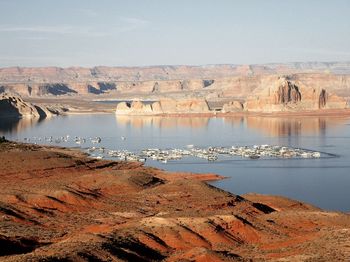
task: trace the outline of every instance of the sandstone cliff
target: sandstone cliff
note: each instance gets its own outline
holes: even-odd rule
[[[104,81],[137,81],[162,80],[198,79],[230,77],[235,76],[248,76],[266,74],[264,75],[277,74],[291,74],[307,72],[314,73],[350,74],[350,62],[335,62],[331,63],[313,62],[308,63],[304,63],[266,64],[244,65],[215,65],[193,66],[180,65],[178,66],[158,66],[136,67],[110,67],[102,66],[90,68],[76,67],[63,68],[55,67],[37,67],[33,68],[27,67],[18,67],[0,68],[0,82],[13,83],[17,82],[36,83],[83,82]]]
[[[223,113],[232,112],[238,112],[243,111],[244,107],[242,103],[238,101],[231,101],[229,102],[224,104],[222,110]]]
[[[130,103],[128,102],[122,102],[118,103],[116,110],[116,114],[125,115],[143,115],[152,114],[153,112],[151,105],[152,104],[147,104],[143,102],[139,101],[134,101]]]
[[[74,95],[79,95],[96,94],[94,95],[104,94],[116,89],[116,84],[109,82],[77,82],[74,81],[70,82],[64,82],[42,83],[6,83],[0,84],[0,93],[5,92],[17,93],[22,96],[31,96],[38,97],[51,95],[51,96]]]
[[[291,63],[293,64],[239,65],[192,66],[170,66],[136,67],[131,68],[119,67],[69,68],[6,68],[0,69],[0,93],[8,92],[17,94],[31,101],[40,99],[42,104],[52,103],[55,96],[60,100],[71,99],[72,103],[69,107],[74,108],[75,101],[108,100],[145,100],[160,101],[149,105],[140,103],[118,105],[117,114],[149,115],[162,114],[204,113],[218,111],[227,112],[236,112],[240,111],[263,112],[296,111],[326,109],[337,109],[346,107],[346,100],[350,102],[350,63]],[[198,101],[190,102],[193,98],[207,100],[199,106]],[[90,112],[94,110],[91,103],[84,112]],[[285,75],[284,80],[278,80],[279,75]],[[244,106],[240,105],[238,101],[245,101]],[[59,100],[56,104],[62,104]]]
[[[31,96],[35,97],[69,95],[94,95],[117,96],[124,94],[156,95],[176,92],[181,93],[185,91],[191,93],[198,91],[202,92],[202,97],[223,98],[246,98],[268,78],[272,75],[291,75],[293,79],[302,81],[308,86],[319,86],[338,95],[350,97],[350,63],[345,62],[341,63],[298,63],[254,65],[219,65],[197,66],[164,66],[142,67],[105,67],[83,68],[79,67],[63,68],[54,67],[32,68],[15,67],[11,68],[0,68],[0,92],[15,92],[22,96]]]
[[[61,113],[63,109],[56,107],[48,107],[35,105],[24,101],[20,96],[4,93],[0,95],[0,117],[5,117],[28,118],[41,118],[50,117],[53,115],[57,115]]]
[[[146,115],[169,114],[180,114],[203,113],[209,113],[210,111],[207,101],[204,99],[186,99],[182,100],[170,99],[164,99],[152,103],[148,103],[139,101],[134,101],[130,103],[124,102],[118,103],[116,110],[116,115]]]
[[[160,105],[156,104],[156,105],[158,109],[159,110],[164,113],[181,113],[179,114],[186,113],[206,113],[210,112],[207,102],[205,99],[188,99],[182,100],[168,99],[164,99],[157,102]]]
[[[330,92],[324,88],[308,86],[299,81],[290,80],[288,77],[270,77],[270,79],[266,79],[266,82],[256,89],[253,95],[248,98],[244,106],[245,111],[258,112],[268,112],[291,111],[315,110],[324,109],[342,109],[347,108],[347,104],[346,100]]]

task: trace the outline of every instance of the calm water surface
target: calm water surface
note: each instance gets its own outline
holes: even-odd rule
[[[216,186],[237,194],[252,192],[267,194],[281,195],[307,202],[326,209],[335,210],[350,211],[350,119],[344,118],[300,118],[238,117],[213,118],[195,117],[128,117],[103,114],[105,115],[74,115],[58,117],[38,122],[34,120],[0,120],[0,133],[10,139],[22,141],[26,138],[51,136],[56,137],[67,135],[85,137],[92,137],[99,136],[103,139],[100,145],[110,149],[124,149],[135,151],[147,148],[184,148],[188,143],[197,146],[221,146],[267,144],[281,145],[305,148],[339,155],[339,157],[323,159],[261,159],[253,160],[236,157],[229,161],[215,162],[188,158],[180,161],[175,161],[164,164],[149,160],[146,164],[173,171],[211,172],[223,175],[230,178],[212,183]],[[74,143],[61,143],[62,146],[78,146]],[[85,143],[82,147],[87,147],[92,145]],[[127,137],[122,141],[121,136]]]

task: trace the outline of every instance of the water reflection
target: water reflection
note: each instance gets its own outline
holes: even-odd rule
[[[248,128],[259,130],[270,136],[274,137],[291,136],[314,135],[324,136],[327,130],[335,127],[344,125],[349,119],[345,118],[306,117],[290,117],[286,118],[278,117],[273,118],[271,117],[245,117],[245,122]]]
[[[233,126],[240,126],[245,125],[246,121],[246,117],[240,116],[234,117],[236,116],[232,116],[228,117],[224,117],[223,119],[225,124]]]
[[[321,137],[326,135],[327,130],[342,126],[348,122],[350,118],[320,117],[290,117],[286,118],[278,117],[270,117],[248,116],[215,118],[203,117],[172,117],[150,116],[116,116],[116,122],[118,126],[130,127],[136,129],[143,129],[147,128],[160,129],[177,129],[181,128],[198,129],[207,129],[211,121],[218,121],[223,123],[227,127],[243,127],[249,129],[255,130],[271,137],[287,137],[285,136],[295,137],[309,135],[316,135]],[[4,134],[19,133],[24,130],[45,121],[45,119],[31,118],[27,119],[7,118],[0,118],[0,133]]]
[[[7,134],[18,133],[41,122],[45,119],[33,118],[22,118],[24,119],[16,118],[1,118],[0,121],[0,134]]]
[[[140,129],[144,128],[151,127],[162,129],[169,129],[181,127],[192,128],[205,128],[209,125],[210,118],[204,117],[172,117],[150,116],[116,116],[116,120],[118,125],[126,126],[130,126],[134,128],[138,128]]]
[[[322,117],[286,117],[288,118],[276,117],[246,116],[214,118],[206,117],[172,117],[150,116],[116,116],[116,121],[118,125],[127,126],[138,129],[146,128],[171,129],[183,127],[193,129],[207,128],[211,119],[222,119],[223,123],[228,126],[243,126],[249,129],[253,129],[272,137],[298,136],[307,135],[314,135],[316,134],[320,136],[324,135],[328,129],[343,125],[350,120],[348,118]]]

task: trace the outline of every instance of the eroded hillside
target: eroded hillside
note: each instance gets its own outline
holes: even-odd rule
[[[61,148],[42,147],[34,145],[3,142],[0,145],[0,159],[2,166],[0,173],[0,241],[1,245],[0,256],[1,261],[55,260],[104,261],[157,261],[161,260],[174,261],[182,260],[215,261],[276,260],[280,259],[317,261],[322,260],[345,261],[350,255],[350,218],[348,214],[324,211],[303,203],[279,197],[256,195],[239,196],[220,190],[201,181],[221,178],[215,175],[209,174],[198,175],[183,173],[171,173],[133,163],[102,161],[89,158],[79,152]]]

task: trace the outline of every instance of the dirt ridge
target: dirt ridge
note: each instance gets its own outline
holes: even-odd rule
[[[328,260],[346,261],[350,254],[350,215],[338,212],[328,212],[304,203],[280,197],[252,194],[240,196],[218,189],[202,181],[222,178],[214,174],[171,173],[134,163],[129,163],[92,160],[79,151],[67,149],[9,142],[0,142],[0,161],[3,167],[0,171],[0,242],[8,248],[0,254],[0,261],[47,261],[52,260],[97,261],[180,261],[248,261],[307,260],[311,261]]]

